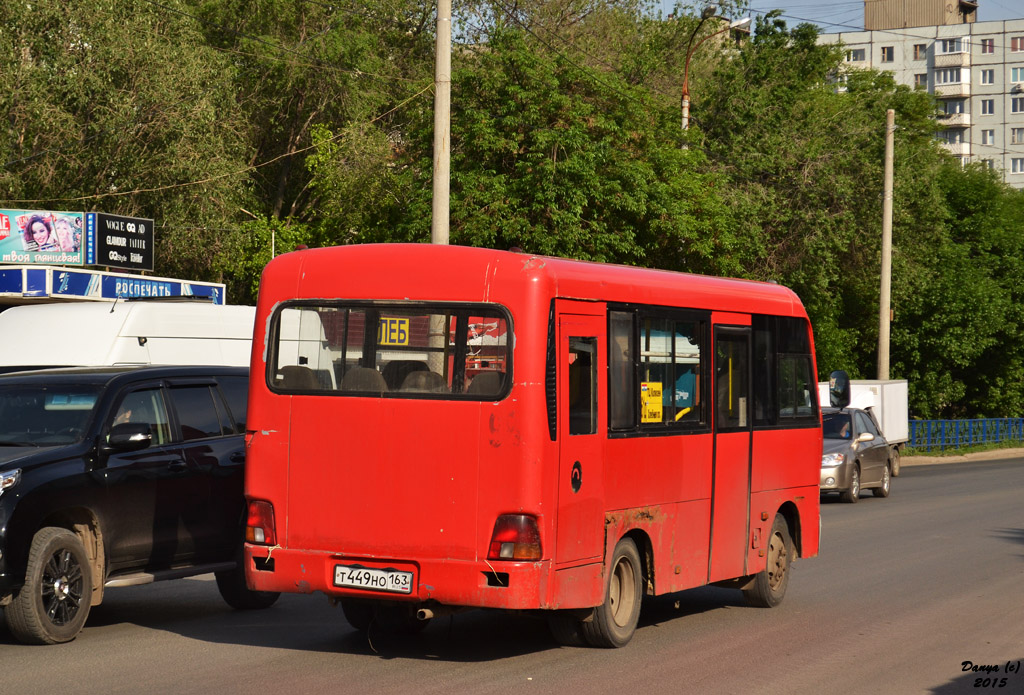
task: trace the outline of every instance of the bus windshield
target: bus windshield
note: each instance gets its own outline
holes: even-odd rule
[[[509,320],[505,309],[492,305],[412,305],[375,302],[371,304],[292,304],[275,313],[273,340],[274,357],[268,375],[268,385],[278,392],[323,392],[327,395],[391,394],[410,398],[495,397],[505,391],[510,362]]]

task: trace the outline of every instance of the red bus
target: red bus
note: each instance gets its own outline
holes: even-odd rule
[[[541,611],[560,643],[618,648],[634,634],[643,595],[659,595],[708,584],[734,585],[756,606],[774,606],[785,594],[793,560],[818,554],[821,433],[812,333],[797,295],[783,286],[464,247],[394,244],[337,247],[293,252],[275,258],[264,270],[258,301],[248,413],[246,571],[252,589],[326,594],[360,631],[375,625],[414,629],[430,618],[473,607]]]

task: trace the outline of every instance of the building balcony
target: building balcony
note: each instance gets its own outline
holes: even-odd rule
[[[954,83],[935,85],[934,90],[934,96],[938,98],[957,98],[971,96],[970,82],[962,82],[960,83]]]
[[[934,57],[934,68],[970,67],[971,63],[971,54],[968,52],[961,52],[959,53],[950,53],[944,54],[936,53]]]
[[[967,128],[972,125],[971,114],[967,113],[955,113],[953,114],[940,114],[937,118],[939,125],[944,128]]]
[[[955,156],[964,157],[969,157],[971,152],[971,146],[969,142],[957,143],[940,142],[943,148]]]

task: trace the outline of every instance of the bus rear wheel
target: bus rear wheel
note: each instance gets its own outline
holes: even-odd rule
[[[742,591],[747,601],[751,606],[771,608],[782,602],[788,585],[791,564],[796,555],[787,523],[782,515],[776,514],[768,542],[766,568],[757,574],[751,587]]]
[[[592,620],[581,623],[586,641],[594,647],[616,648],[625,646],[633,636],[638,622],[643,591],[642,568],[639,554],[634,542],[628,538],[623,538],[616,545],[610,565],[604,603],[595,609]]]

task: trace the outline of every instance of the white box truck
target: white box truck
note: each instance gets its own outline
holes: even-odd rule
[[[871,411],[892,451],[892,475],[899,475],[901,453],[909,438],[908,395],[907,380],[850,380],[851,398],[849,407]],[[829,382],[819,382],[819,399],[822,407],[829,407]]]
[[[218,305],[201,301],[119,300],[114,302],[73,302],[15,306],[0,312],[0,372],[51,367],[154,364],[183,365],[187,364],[249,366],[256,307],[239,305]]]

